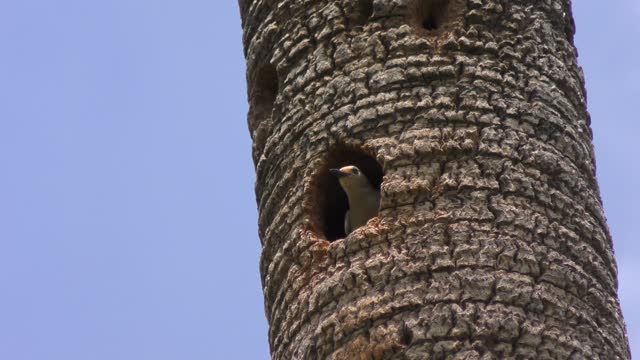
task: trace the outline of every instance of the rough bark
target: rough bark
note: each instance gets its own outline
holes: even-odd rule
[[[263,252],[260,265],[273,359],[630,359],[628,342],[617,296],[616,264],[598,190],[583,78],[573,43],[573,22],[569,0],[241,0],[250,107],[248,118],[257,176],[256,189]],[[325,170],[339,163],[377,161],[383,171],[380,215],[344,239],[330,234],[334,213],[345,211],[336,204],[339,191]]]

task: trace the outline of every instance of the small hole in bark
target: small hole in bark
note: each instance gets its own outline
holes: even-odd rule
[[[274,66],[269,63],[258,68],[255,74],[250,95],[251,109],[251,113],[249,117],[250,125],[250,129],[255,127],[251,125],[256,125],[263,120],[270,117],[272,112],[274,103],[278,93],[278,78],[276,70]]]
[[[370,19],[373,14],[373,0],[357,0],[357,1],[354,7],[354,11],[353,22],[357,25],[363,25]]]
[[[449,0],[415,0],[412,7],[410,10],[410,21],[414,26],[430,32],[440,29],[447,20],[449,9]]]
[[[268,64],[258,65],[252,75],[249,82],[249,99],[250,105],[247,119],[253,142],[252,153],[254,162],[257,163],[258,159],[271,128],[270,124],[275,102],[279,91],[279,81],[275,66]]]
[[[345,237],[344,220],[348,205],[347,197],[336,177],[330,173],[328,169],[339,168],[349,165],[355,165],[366,175],[373,187],[379,190],[383,176],[383,170],[379,163],[369,154],[361,150],[342,145],[336,147],[329,152],[326,159],[314,177],[312,184],[312,200],[313,204],[311,209],[313,221],[316,232],[323,235],[326,240],[333,241]]]
[[[437,22],[435,18],[431,17],[428,17],[423,21],[422,26],[423,28],[427,30],[434,30],[438,28]]]

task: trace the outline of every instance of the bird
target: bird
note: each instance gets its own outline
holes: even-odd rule
[[[348,199],[349,209],[345,214],[344,225],[344,230],[346,235],[350,234],[354,230],[366,224],[368,220],[378,215],[380,200],[380,191],[373,186],[363,172],[357,167],[353,165],[349,165],[338,169],[330,169],[329,172],[337,178]]]

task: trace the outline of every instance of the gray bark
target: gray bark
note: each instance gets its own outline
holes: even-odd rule
[[[582,71],[577,64],[570,2],[561,0],[241,0],[250,107],[248,118],[253,141],[260,236],[263,248],[260,265],[273,359],[630,359],[628,342],[617,295],[616,264],[598,190]],[[330,165],[367,155],[378,161],[384,172],[380,215],[344,239],[331,239],[327,231],[335,187],[324,174]]]

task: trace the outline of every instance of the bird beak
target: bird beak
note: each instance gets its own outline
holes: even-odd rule
[[[329,172],[333,175],[337,177],[339,179],[343,177],[349,176],[351,174],[342,171],[338,169],[330,169]]]

